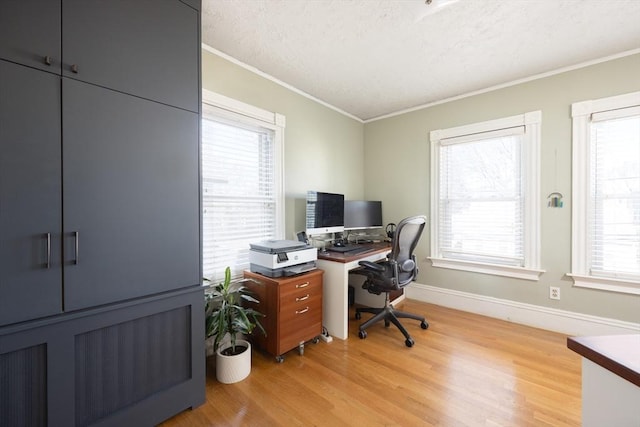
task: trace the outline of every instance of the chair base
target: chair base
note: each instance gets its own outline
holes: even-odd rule
[[[422,329],[427,329],[429,325],[424,317],[418,315],[397,310],[388,302],[388,294],[387,294],[384,308],[373,308],[367,307],[357,308],[355,315],[356,319],[360,319],[363,312],[373,314],[375,315],[363,323],[359,326],[359,336],[362,340],[367,337],[366,329],[381,320],[384,320],[385,326],[386,328],[392,323],[401,331],[405,338],[405,343],[407,347],[413,347],[414,341],[399,320],[399,318],[407,318],[420,321]]]

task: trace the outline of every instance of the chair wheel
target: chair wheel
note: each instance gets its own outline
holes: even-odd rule
[[[367,332],[362,330],[360,330],[358,334],[359,338],[361,339],[365,339],[367,336]]]
[[[362,316],[360,312],[356,312],[355,314],[355,318],[356,320],[360,320]]]
[[[408,339],[406,339],[405,343],[407,347],[412,347],[414,344],[414,340],[410,338]]]
[[[422,324],[420,325],[422,329],[427,329],[429,326],[427,322],[424,321],[420,323]]]
[[[388,328],[390,326],[390,322],[389,321],[385,319],[384,324],[384,326]]]

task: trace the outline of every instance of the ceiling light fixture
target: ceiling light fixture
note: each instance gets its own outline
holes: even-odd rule
[[[425,4],[429,6],[433,5],[433,7],[438,8],[442,7],[447,6],[456,2],[460,0],[425,0]]]
[[[427,6],[426,11],[424,10],[416,17],[416,22],[420,21],[426,16],[434,14],[451,5],[459,1],[460,0],[424,0],[424,4]]]

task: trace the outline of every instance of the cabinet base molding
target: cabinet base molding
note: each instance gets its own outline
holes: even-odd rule
[[[0,329],[0,426],[34,425],[65,426],[154,425],[185,409],[198,406],[205,401],[204,324],[203,289],[198,286],[135,301],[50,319],[38,321]]]

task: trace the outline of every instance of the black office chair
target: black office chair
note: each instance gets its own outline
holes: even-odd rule
[[[381,308],[375,308],[365,307],[356,309],[355,319],[360,319],[363,312],[375,314],[374,316],[363,323],[359,327],[359,336],[362,340],[367,337],[366,328],[383,319],[387,328],[391,322],[402,332],[406,339],[405,343],[407,347],[413,347],[414,341],[397,318],[407,318],[419,320],[422,329],[427,329],[429,325],[424,317],[396,310],[390,303],[389,293],[403,288],[414,280],[418,272],[418,266],[413,253],[422,233],[426,223],[426,216],[413,216],[402,220],[397,226],[392,241],[392,250],[386,261],[378,263],[367,261],[359,261],[360,269],[352,270],[350,274],[357,274],[367,276],[362,286],[370,293],[379,295],[384,291],[385,295],[385,306]]]

